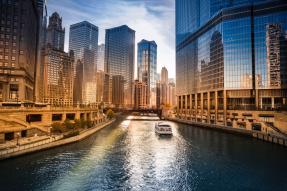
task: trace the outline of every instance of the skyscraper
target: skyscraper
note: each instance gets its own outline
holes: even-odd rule
[[[53,106],[71,106],[73,103],[73,74],[74,56],[72,50],[69,54],[57,49],[47,46],[42,54],[43,54],[44,73],[43,76],[44,102],[49,104]]]
[[[40,60],[41,59],[39,74],[40,79],[38,82],[38,88],[41,89],[41,96],[39,101],[50,104],[50,105],[60,107],[67,106],[71,106],[73,102],[73,90],[74,78],[73,74],[74,68],[74,54],[72,50],[68,53],[64,52],[64,39],[65,31],[62,27],[62,20],[58,13],[53,13],[49,20],[49,24],[47,30],[47,41],[46,46],[42,47],[41,48]]]
[[[168,69],[167,71],[166,67],[162,67],[161,74],[161,78],[160,82],[161,86],[160,97],[160,101],[161,105],[165,106],[166,105],[168,104]]]
[[[100,44],[99,46],[98,44],[97,55],[97,71],[104,71],[104,65],[105,49],[105,44]]]
[[[133,98],[132,93],[133,95],[133,90],[134,68],[135,46],[135,31],[131,29],[128,26],[125,25],[109,29],[106,30],[105,45],[105,72],[109,74],[111,79],[116,75],[121,75],[124,79],[124,105],[128,107],[132,107]]]
[[[148,90],[146,94],[147,98],[146,100],[149,107],[155,107],[156,105],[156,82],[157,62],[157,44],[153,41],[148,41],[143,39],[143,40],[138,43],[138,52],[137,56],[138,70],[138,80],[141,82],[145,82],[147,86],[146,90]]]
[[[135,80],[134,85],[134,108],[137,109],[142,109],[147,107],[147,100],[145,99],[149,98],[146,96],[147,92],[147,87],[146,82],[140,82],[139,80]]]
[[[65,30],[62,26],[62,19],[57,12],[54,12],[49,18],[49,23],[47,31],[47,44],[51,45],[49,46],[51,47],[58,50],[64,51]]]
[[[13,0],[7,1],[5,0],[0,2],[1,11],[0,18],[1,22],[0,29],[0,102],[7,101],[33,101],[35,77],[35,72],[37,60],[37,54],[39,30],[39,19],[37,5],[34,0],[27,0],[19,2],[20,1]]]
[[[286,108],[287,98],[286,51],[287,46],[286,39],[287,17],[287,2],[279,0],[248,0],[229,1],[205,0],[201,1],[193,0],[176,0],[176,88],[178,99],[179,116],[193,121],[220,124],[236,127],[253,129],[254,121],[261,122],[260,127],[265,128],[264,123],[260,117],[266,110]],[[243,119],[241,120],[233,120],[233,114]],[[244,120],[246,113],[250,116],[248,121]]]
[[[89,104],[90,103],[96,103],[96,58],[98,43],[98,27],[86,21],[82,21],[84,22],[77,23],[70,26],[70,32],[69,49],[74,51],[76,63],[80,63],[83,64],[83,74],[78,73],[81,71],[75,71],[75,75],[79,75],[83,76],[81,82],[75,82],[75,84],[81,84],[82,88],[81,92],[78,91],[77,87],[74,88],[75,94],[73,95],[77,95],[81,94],[81,96],[76,96],[74,100],[75,103]],[[74,66],[76,69],[81,67]],[[79,79],[77,76],[74,79]],[[79,59],[82,62],[78,62]]]
[[[43,100],[44,93],[43,90],[43,72],[44,64],[42,63],[43,57],[42,53],[42,49],[44,49],[46,45],[47,27],[47,11],[46,0],[38,0],[37,3],[39,19],[38,21],[39,23],[39,32],[38,49],[38,53],[37,64],[35,74],[35,92],[34,90],[35,96],[35,101],[38,102],[42,102]]]

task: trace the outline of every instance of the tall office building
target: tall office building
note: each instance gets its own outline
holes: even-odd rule
[[[111,80],[113,76],[120,75],[124,78],[124,106],[128,107],[132,107],[133,99],[133,91],[134,69],[135,45],[135,31],[131,29],[128,26],[125,25],[114,28],[108,29],[106,30],[105,45],[105,72],[109,74]],[[114,91],[114,89],[111,90]],[[117,103],[112,103],[115,104]]]
[[[167,71],[166,67],[162,67],[161,72],[161,78],[160,82],[161,86],[160,97],[160,101],[161,105],[166,106],[168,103],[168,69]]]
[[[53,106],[72,106],[73,102],[73,74],[74,56],[72,50],[69,54],[57,49],[47,46],[43,51],[43,57],[44,71],[43,75],[44,83],[43,81],[44,97],[44,103],[47,103]]]
[[[169,82],[167,88],[167,106],[168,104],[171,108],[175,106],[176,106],[176,96],[175,83],[171,82]]]
[[[0,18],[1,22],[0,27],[0,102],[15,101],[33,101],[35,77],[35,71],[37,60],[37,51],[39,31],[39,19],[37,5],[34,0],[25,0],[21,1],[17,0],[4,0],[0,2]]]
[[[62,26],[62,19],[57,12],[54,12],[49,18],[49,22],[47,30],[47,44],[53,48],[59,50],[64,51],[65,30]]]
[[[39,32],[38,49],[38,53],[37,64],[35,74],[35,92],[34,90],[35,96],[35,102],[42,102],[43,100],[44,93],[43,90],[43,72],[44,64],[42,63],[43,57],[42,53],[42,49],[45,48],[46,44],[47,28],[47,9],[46,0],[38,0],[37,3],[38,12],[39,20]]]
[[[113,75],[112,78],[112,103],[117,107],[123,107],[124,105],[124,77],[120,75]]]
[[[143,109],[147,107],[147,98],[148,98],[146,94],[147,94],[147,86],[146,82],[142,82],[138,80],[135,80],[134,85],[134,108],[137,109]]]
[[[138,43],[138,52],[137,56],[138,70],[138,80],[141,82],[145,82],[147,86],[147,94],[146,92],[147,99],[146,99],[148,107],[155,107],[156,105],[156,87],[157,57],[157,44],[153,41],[148,41],[143,39],[143,40]]]
[[[161,72],[161,80],[160,80],[162,84],[168,84],[168,71],[166,67],[162,67]]]
[[[212,123],[244,128],[252,129],[259,124],[262,129],[267,128],[264,124],[264,120],[274,120],[274,118],[266,119],[262,116],[266,114],[266,110],[279,109],[286,109],[287,99],[287,64],[286,55],[287,2],[280,0],[248,0],[229,1],[205,0],[201,1],[193,0],[176,0],[176,88],[178,99],[179,117],[199,122]]]
[[[105,44],[100,44],[99,46],[98,44],[97,55],[97,71],[104,71],[104,65],[105,49]]]
[[[82,76],[81,82],[75,82],[75,84],[81,84],[82,87],[82,91],[79,91],[77,86],[74,89],[76,97],[74,99],[75,103],[85,104],[89,104],[96,103],[96,58],[98,43],[98,27],[86,21],[82,21],[84,22],[77,23],[70,26],[70,31],[69,50],[73,50],[75,55],[75,64],[79,63],[83,64],[82,69],[83,74],[79,73],[82,71],[77,71],[77,69],[82,67],[75,66],[76,70],[75,71],[75,79],[79,79],[78,74]],[[80,60],[80,62],[77,61]]]

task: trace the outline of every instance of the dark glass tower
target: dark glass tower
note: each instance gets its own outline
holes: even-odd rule
[[[213,123],[235,127],[243,127],[252,130],[255,123],[259,123],[264,131],[270,131],[263,120],[259,115],[269,110],[281,110],[286,109],[287,99],[287,90],[286,52],[287,46],[287,2],[280,0],[239,0],[235,1],[225,0],[176,0],[176,66],[178,105],[180,117],[199,122]],[[247,122],[244,113],[251,117]],[[239,120],[233,121],[235,114]]]
[[[32,0],[2,0],[0,3],[0,18],[1,22],[0,27],[0,102],[16,102],[33,101],[34,94],[35,70],[37,61],[39,28],[39,18],[36,1]]]
[[[84,104],[91,104],[96,103],[96,59],[98,43],[98,27],[86,21],[82,21],[84,22],[77,23],[70,26],[70,31],[69,50],[74,51],[76,63],[80,63],[84,66],[75,66],[75,75],[76,75],[75,79],[74,98],[74,102]],[[82,91],[78,91],[78,87],[79,83],[82,87],[81,88]],[[78,71],[77,69],[81,69],[83,71]],[[83,72],[83,74],[79,73]],[[76,81],[80,79],[80,81]],[[77,61],[80,60],[80,62]]]
[[[138,72],[138,79],[140,82],[144,82],[147,84],[146,93],[147,98],[146,99],[147,103],[146,103],[148,107],[156,107],[156,84],[157,64],[157,44],[153,41],[142,40],[142,41],[138,43],[138,52],[137,56]]]
[[[105,43],[105,72],[109,74],[111,80],[115,76],[121,75],[124,79],[124,106],[128,107],[132,107],[133,99],[133,89],[134,69],[135,47],[135,31],[131,29],[128,26],[125,25],[109,29],[106,30]]]

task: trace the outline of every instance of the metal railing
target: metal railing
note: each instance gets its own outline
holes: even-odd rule
[[[38,141],[34,143],[31,143],[23,145],[19,145],[14,148],[9,148],[5,150],[1,151],[0,152],[0,158],[1,158],[6,155],[12,153],[17,152],[28,149],[41,146],[42,145],[48,144],[49,143],[54,142],[58,140],[63,138],[63,135],[59,135],[61,136],[54,137],[50,137],[49,139],[41,141]]]

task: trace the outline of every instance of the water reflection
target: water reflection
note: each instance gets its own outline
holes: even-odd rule
[[[173,129],[173,137],[158,137],[154,131],[154,125],[158,118],[139,117],[130,116],[119,121],[115,124],[102,130],[95,135],[82,142],[10,160],[0,161],[0,183],[2,190],[227,190],[286,190],[287,186],[285,173],[287,169],[287,153],[285,148],[243,137],[205,129],[195,128],[186,125],[169,122]]]

